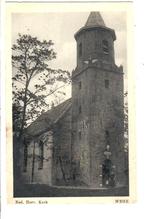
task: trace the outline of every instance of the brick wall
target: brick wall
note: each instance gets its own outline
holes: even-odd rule
[[[95,67],[90,67],[81,74],[77,76],[73,81],[72,120],[72,133],[73,131],[72,145],[73,159],[80,163],[80,169],[79,171],[82,177],[82,179],[85,183],[97,186],[101,185],[101,166],[105,157],[104,156],[104,152],[106,148],[106,131],[109,131],[110,144],[112,155],[112,161],[116,167],[117,175],[118,175],[122,172],[124,167],[123,158],[123,150],[124,142],[123,137],[124,133],[123,129],[124,127],[123,118],[123,74],[121,73],[115,72],[99,69]],[[109,80],[109,88],[105,88],[105,80]],[[79,84],[81,81],[81,88],[79,88]],[[79,112],[79,107],[81,108],[81,112]]]
[[[53,164],[54,182],[56,184],[64,183],[65,181],[68,182],[70,178],[71,160],[71,110],[70,108],[58,122],[55,126],[54,129],[54,145]]]

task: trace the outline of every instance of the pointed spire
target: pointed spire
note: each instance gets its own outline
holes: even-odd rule
[[[100,29],[104,29],[110,32],[111,32],[113,39],[113,40],[117,40],[116,39],[115,31],[112,29],[106,26],[102,17],[100,13],[101,12],[96,11],[98,12],[92,11],[94,12],[91,12],[84,27],[80,28],[80,30],[76,32],[75,37],[76,41],[77,39],[77,37],[84,31],[95,28],[98,29],[96,28]]]
[[[103,19],[100,13],[98,12],[91,12],[85,25],[85,27],[100,26],[105,27],[105,24]]]

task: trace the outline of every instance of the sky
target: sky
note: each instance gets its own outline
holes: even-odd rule
[[[84,12],[80,13],[78,12],[64,13],[58,12],[60,13],[18,13],[12,15],[12,42],[14,43],[18,36],[18,33],[27,33],[36,36],[40,39],[52,40],[54,43],[54,48],[57,53],[57,59],[52,63],[56,68],[60,68],[71,71],[76,67],[76,42],[74,38],[74,34],[83,26],[84,26],[86,22],[90,12]],[[102,16],[107,27],[114,29],[116,33],[117,39],[115,42],[115,48],[116,64],[124,66],[125,73],[126,71],[126,16],[125,12],[100,12]]]
[[[29,34],[37,37],[41,40],[52,40],[54,43],[54,49],[57,54],[57,58],[50,63],[52,67],[57,69],[59,68],[65,70],[71,71],[76,68],[76,42],[74,38],[74,34],[82,27],[84,26],[89,16],[90,12],[59,12],[57,13],[52,12],[48,13],[18,13],[12,14],[12,43],[14,43],[18,37],[18,33],[25,34]],[[126,62],[127,58],[126,41],[127,37],[126,24],[126,16],[125,12],[100,12],[102,16],[106,26],[115,30],[116,35],[115,48],[115,61],[118,66],[123,64],[124,69],[124,73],[127,73],[127,64]]]

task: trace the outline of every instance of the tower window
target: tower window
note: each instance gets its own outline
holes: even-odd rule
[[[109,131],[107,130],[105,131],[106,137],[109,137]]]
[[[109,53],[109,48],[108,41],[106,40],[104,40],[102,41],[103,51],[106,55],[107,54]]]
[[[44,146],[42,141],[40,141],[39,146],[39,162],[38,169],[43,169],[43,165],[44,153]]]
[[[94,93],[91,98],[91,102],[94,103],[96,100],[96,95]]]
[[[110,143],[110,135],[108,130],[105,131],[106,144],[109,145]]]
[[[82,136],[82,134],[80,130],[79,132],[79,140],[81,140]]]
[[[82,84],[80,80],[79,85],[79,89],[83,88],[82,87]]]
[[[109,80],[105,80],[105,88],[109,88]]]
[[[25,173],[27,170],[28,154],[28,146],[26,142],[24,142],[24,162],[23,169]]]
[[[79,46],[79,57],[83,56],[82,55],[82,43],[80,43]]]
[[[99,43],[95,42],[95,50],[99,49],[98,48],[98,44]]]
[[[79,115],[82,111],[81,106],[79,106]]]

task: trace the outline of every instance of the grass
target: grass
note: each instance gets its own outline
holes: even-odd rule
[[[80,188],[69,188],[68,186],[63,188],[64,187],[57,186],[59,187],[52,187],[47,185],[35,184],[30,184],[22,185],[23,184],[15,186],[14,191],[14,197],[99,197],[106,196],[127,196],[129,195],[129,191],[128,187],[113,188],[105,189],[98,189]]]

